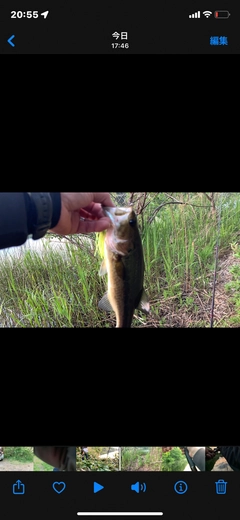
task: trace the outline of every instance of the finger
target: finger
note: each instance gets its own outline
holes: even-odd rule
[[[92,204],[80,209],[78,214],[84,218],[94,219],[95,218],[99,219],[105,216],[103,212],[102,206],[99,204],[94,203]]]
[[[102,204],[102,206],[107,206],[114,207],[114,205],[112,201],[109,193],[93,193],[93,200],[94,202]]]
[[[79,222],[78,229],[78,233],[88,234],[89,233],[100,232],[105,230],[109,228],[111,224],[110,220],[108,218],[104,217],[99,220],[91,220],[93,221],[87,220],[80,220]]]
[[[95,203],[93,203],[79,210],[79,215],[87,219],[100,219],[107,216],[105,214],[103,211],[103,208],[101,204]]]
[[[85,210],[86,209],[81,208],[78,212],[79,217],[83,219],[93,220],[97,219],[97,216],[96,216],[90,212]],[[103,217],[102,216],[101,214],[99,218]]]

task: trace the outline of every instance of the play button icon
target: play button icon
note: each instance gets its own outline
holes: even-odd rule
[[[104,486],[103,486],[96,482],[94,482],[93,485],[93,492],[96,493],[102,490],[103,488],[104,490]]]

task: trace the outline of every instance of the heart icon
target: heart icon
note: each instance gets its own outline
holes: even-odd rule
[[[62,482],[54,482],[52,486],[55,492],[59,494],[60,494],[64,491],[66,487],[66,483]]]

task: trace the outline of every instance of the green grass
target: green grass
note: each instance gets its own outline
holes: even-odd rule
[[[169,452],[162,453],[162,447],[150,447],[149,451],[147,452],[141,448],[135,447],[124,447],[122,450],[121,461],[121,465],[122,471],[139,471],[143,470],[152,471],[182,471],[187,465],[187,460],[185,456],[181,451],[179,447],[174,447]]]
[[[4,454],[5,458],[11,462],[26,463],[34,462],[33,461],[33,448],[31,447],[19,447],[13,446],[15,447],[11,447],[7,446],[9,447],[4,447]]]
[[[38,457],[34,456],[33,461],[33,471],[53,471],[53,466],[50,465],[40,460]]]
[[[36,252],[26,251],[21,261],[13,257],[3,260],[0,277],[1,311],[1,326],[26,327],[97,327],[101,319],[98,310],[97,303],[101,296],[99,282],[96,276],[98,265],[98,259],[88,253],[83,249],[66,244],[64,256],[60,252],[52,251],[50,245],[45,251],[42,257]]]
[[[146,194],[128,194],[128,200],[137,200],[135,206],[138,212],[145,258],[145,289],[150,300],[151,314],[147,317],[136,311],[131,327],[170,327],[181,326],[183,316],[186,327],[209,327],[210,304],[215,263],[216,240],[219,232],[219,259],[231,252],[231,244],[238,243],[239,237],[240,207],[240,193],[215,194],[216,208],[221,211],[220,232],[217,214],[212,212],[209,201],[203,194],[189,193],[179,193],[169,194],[176,200],[185,204],[166,204],[173,200],[166,194]],[[87,237],[68,237],[68,241],[62,244],[62,252],[52,249],[48,236],[42,240],[46,247],[42,255],[34,251],[26,250],[22,252],[19,258],[8,253],[2,257],[0,275],[0,327],[91,328],[115,327],[115,316],[98,310],[98,303],[106,289],[107,277],[99,277],[98,273],[101,262],[100,254],[95,255],[96,235]],[[234,326],[232,316],[224,319],[225,326]],[[145,210],[141,206],[141,200],[146,204]],[[239,304],[236,298],[234,304],[237,308]]]
[[[234,252],[234,258],[238,260],[239,263],[234,265],[230,268],[230,272],[232,276],[232,280],[226,284],[226,289],[230,296],[230,300],[233,304],[235,309],[235,314],[230,317],[229,323],[233,326],[240,327],[240,247],[238,244],[232,244],[232,248]]]
[[[185,456],[181,451],[179,447],[175,447],[169,451],[163,454],[163,455],[162,471],[169,471],[167,472],[176,471],[183,471],[187,464],[187,461]]]
[[[164,318],[157,319],[165,305],[169,304],[174,313],[179,313],[188,310],[189,316],[197,316],[199,308],[198,294],[202,292],[201,297],[210,300],[212,293],[211,283],[214,275],[217,238],[219,242],[219,260],[231,251],[231,242],[237,239],[239,235],[240,209],[240,194],[236,193],[229,198],[229,194],[220,194],[217,198],[219,211],[221,211],[220,226],[217,214],[204,207],[198,207],[202,201],[202,197],[195,195],[189,200],[197,206],[175,205],[165,206],[156,216],[150,225],[145,222],[143,234],[143,240],[146,268],[145,284],[154,303],[152,307],[158,327],[165,326]],[[198,319],[194,322],[194,318],[189,322],[189,326],[209,326],[209,321],[202,320],[201,325]],[[179,200],[187,200],[182,194],[175,194]],[[207,301],[203,302],[207,307]]]
[[[148,454],[143,450],[139,448],[124,447],[122,448],[121,459],[121,465],[122,471],[130,471],[133,469],[131,468],[138,470],[142,468],[146,462],[146,461]]]

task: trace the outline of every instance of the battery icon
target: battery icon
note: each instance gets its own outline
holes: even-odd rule
[[[228,19],[230,15],[229,11],[225,10],[219,10],[214,12],[214,17],[218,19]]]

